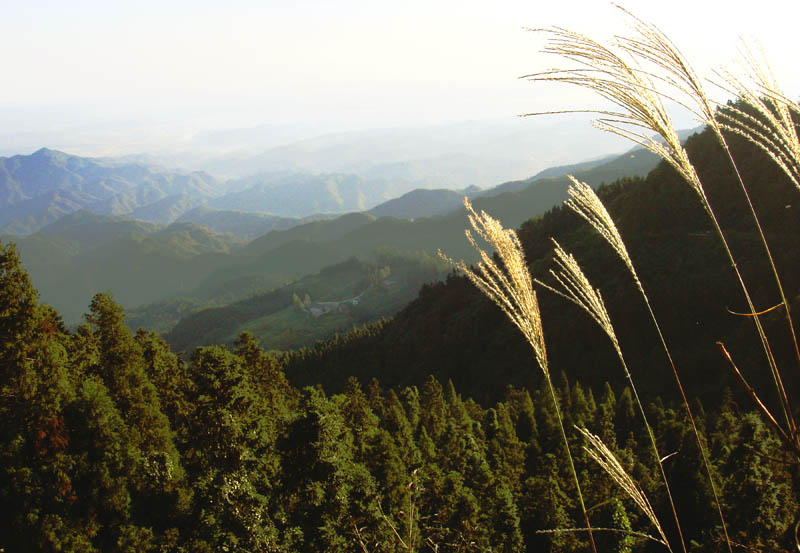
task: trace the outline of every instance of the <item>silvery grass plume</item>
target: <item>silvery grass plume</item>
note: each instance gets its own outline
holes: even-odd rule
[[[566,175],[572,183],[568,189],[568,199],[564,202],[567,206],[589,223],[613,249],[628,268],[643,299],[660,340],[661,344],[671,368],[701,455],[720,519],[724,537],[729,550],[732,551],[727,529],[718,494],[703,442],[698,429],[678,372],[657,319],[625,245],[615,223],[602,202],[593,188],[584,182],[579,181],[571,175]]]
[[[655,81],[666,85],[673,91],[658,90],[657,94],[672,101],[688,110],[698,121],[711,127],[719,139],[724,141],[716,115],[715,103],[709,96],[701,79],[686,58],[672,40],[655,25],[644,21],[620,6],[616,6],[628,17],[635,35],[634,37],[620,36],[616,38],[617,45],[632,58],[640,60],[650,64],[649,69],[640,69]]]
[[[748,45],[743,44],[743,56],[746,67],[746,82],[727,71],[719,72],[728,86],[723,86],[756,112],[754,116],[734,106],[726,106],[719,116],[724,120],[723,127],[742,136],[766,152],[771,158],[784,172],[798,189],[800,186],[800,140],[793,114],[800,114],[800,107],[783,94],[770,68],[763,55],[757,57]]]
[[[482,239],[494,246],[503,264],[499,265],[485,251],[479,247],[469,229],[464,231],[470,243],[479,253],[481,261],[475,269],[469,267],[462,261],[456,262],[438,251],[441,258],[460,269],[478,289],[498,305],[519,329],[533,349],[537,361],[546,378],[550,377],[538,301],[525,260],[521,244],[515,230],[503,228],[501,223],[484,212],[476,213],[469,201],[465,197],[464,205],[467,210],[470,224],[476,234]]]
[[[587,110],[600,116],[593,124],[600,129],[624,137],[657,155],[674,167],[694,189],[707,209],[708,201],[699,178],[684,149],[651,75],[637,67],[634,58],[626,59],[630,53],[623,48],[619,55],[608,47],[580,33],[557,27],[550,29],[532,29],[547,34],[551,37],[543,51],[576,63],[578,67],[571,69],[554,69],[522,76],[533,81],[547,81],[574,85],[591,90],[616,106],[619,110]],[[575,112],[576,109],[523,114],[524,116]],[[661,141],[652,137],[648,132],[654,132],[660,137]]]
[[[679,54],[668,41],[659,41],[664,35],[643,24],[639,27],[645,31],[636,39],[617,38],[610,48],[582,34],[558,27],[550,29],[536,29],[547,34],[551,37],[543,51],[573,62],[577,66],[571,69],[554,69],[522,76],[534,81],[549,81],[575,85],[592,91],[613,104],[619,109],[600,110],[581,110],[600,115],[594,124],[599,128],[626,138],[661,157],[677,171],[697,194],[720,240],[741,288],[764,351],[775,385],[781,399],[781,406],[791,435],[800,436],[791,411],[791,406],[770,344],[747,286],[699,177],[680,141],[663,103],[663,98],[673,98],[662,90],[664,83],[691,94],[703,89],[688,65]],[[668,72],[666,77],[649,70],[653,65]],[[700,98],[700,112],[713,112]],[[537,113],[566,113],[580,110],[564,110]],[[655,133],[664,142],[659,142],[647,133]],[[800,361],[800,348],[796,347],[797,356]],[[788,304],[784,301],[788,318]],[[670,76],[670,70],[677,72]]]
[[[568,199],[563,203],[589,223],[614,250],[627,267],[633,277],[638,288],[642,288],[638,276],[624,242],[613,220],[594,190],[590,185],[577,179],[571,175],[566,175],[572,184],[568,187]]]
[[[800,115],[800,107],[783,94],[763,54],[757,57],[745,42],[743,46],[743,58],[747,68],[745,79],[737,78],[729,71],[719,72],[728,85],[727,90],[735,95],[754,111],[755,115],[733,105],[726,106],[719,114],[723,128],[740,135],[763,150],[789,178],[796,188],[800,189],[800,139],[794,117]],[[792,406],[782,382],[780,371],[775,367],[773,375],[780,398],[787,429],[776,425],[779,434],[785,436],[784,442],[800,456],[800,428],[793,416]],[[767,250],[771,267],[777,283],[783,306],[798,362],[800,365],[800,349],[790,311],[790,305],[786,298],[779,276],[762,231],[761,236]],[[728,359],[735,371],[736,366]]]
[[[794,120],[794,115],[800,115],[800,107],[783,94],[763,54],[758,58],[747,45],[743,42],[743,56],[749,85],[726,70],[719,73],[727,83],[728,92],[735,95],[755,112],[756,117],[733,105],[727,106],[717,114],[723,128],[740,135],[763,150],[782,170],[796,187],[800,189],[800,140]],[[800,365],[800,348],[783,286],[764,233],[737,168],[737,173],[757,227],[776,282],[792,339],[797,360]],[[729,154],[735,169],[733,160],[724,138],[720,138]],[[790,422],[790,430],[797,432],[797,427]]]
[[[653,452],[657,461],[683,550],[686,551],[683,535],[679,519],[657,444],[652,428],[648,420],[637,390],[621,349],[617,336],[601,295],[600,291],[592,286],[572,254],[566,253],[556,240],[552,239],[555,246],[554,251],[557,270],[550,271],[560,287],[561,291],[536,279],[536,283],[570,301],[588,313],[606,334],[610,340],[617,354],[648,434]]]
[[[589,444],[583,448],[587,453],[633,501],[650,521],[658,532],[660,539],[648,535],[647,537],[661,543],[671,551],[670,544],[656,515],[648,499],[643,491],[633,480],[616,457],[597,435],[593,434],[584,428],[575,427],[585,437]]]
[[[800,364],[800,348],[783,286],[761,224],[748,191],[723,132],[724,129],[740,134],[764,150],[798,187],[800,187],[800,143],[791,113],[800,113],[800,109],[782,93],[763,55],[761,63],[747,45],[743,45],[743,55],[750,83],[746,84],[729,72],[720,73],[729,86],[720,86],[747,104],[767,123],[732,105],[719,112],[706,92],[703,82],[677,47],[657,26],[643,21],[624,9],[620,8],[632,21],[635,37],[617,37],[618,45],[632,57],[648,62],[655,69],[648,72],[677,92],[671,95],[661,92],[662,96],[669,97],[688,110],[700,121],[708,125],[725,151],[735,173],[757,229],[780,295],[798,362]],[[782,383],[776,377],[776,384],[781,392]],[[796,428],[790,416],[790,428]],[[713,220],[713,212],[707,208]]]
[[[462,261],[455,261],[439,251],[439,257],[460,269],[477,288],[499,306],[523,334],[530,345],[547,382],[568,459],[593,553],[597,553],[592,531],[574,463],[555,391],[550,376],[539,306],[521,244],[515,230],[505,229],[500,222],[483,211],[477,213],[466,197],[464,203],[471,227],[478,236],[493,246],[500,259],[502,266],[478,245],[470,230],[465,230],[466,237],[479,254],[481,260],[476,268],[467,265]]]
[[[800,363],[800,349],[788,301],[767,240],[748,191],[723,133],[723,129],[739,134],[765,151],[799,189],[800,187],[800,141],[792,114],[800,114],[800,108],[783,94],[763,55],[759,61],[747,44],[742,44],[748,84],[727,70],[720,73],[728,86],[721,86],[751,107],[757,116],[752,115],[734,106],[727,106],[721,111],[715,110],[701,82],[689,63],[674,44],[656,26],[642,21],[623,9],[633,22],[638,38],[619,37],[617,41],[620,47],[631,56],[649,62],[662,72],[659,76],[660,80],[678,90],[688,102],[678,102],[711,128],[728,156],[758,232],[778,290],[798,363]],[[798,428],[783,380],[760,320],[754,315],[754,319],[780,399],[789,434],[798,436]],[[714,212],[703,192],[701,198],[727,253],[744,293],[751,314],[757,313]],[[699,180],[692,186],[703,188]],[[673,97],[661,92],[664,97]]]
[[[555,239],[551,239],[554,245],[554,259],[559,269],[549,271],[560,286],[561,290],[551,286],[537,279],[536,283],[558,295],[562,296],[587,312],[606,334],[611,341],[616,352],[621,356],[622,354],[616,334],[607,311],[599,289],[594,289],[572,254],[568,254]],[[631,378],[626,366],[625,370],[627,378]]]

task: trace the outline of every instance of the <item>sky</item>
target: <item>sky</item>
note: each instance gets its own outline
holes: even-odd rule
[[[80,136],[123,150],[153,148],[203,129],[248,127],[265,124],[313,123],[321,129],[337,130],[508,117],[530,111],[592,106],[594,99],[562,87],[525,81],[519,76],[550,67],[556,62],[539,53],[544,37],[525,28],[564,26],[603,39],[625,30],[624,16],[609,3],[598,1],[403,1],[312,0],[274,1],[139,0],[135,2],[80,0],[0,0],[0,48],[3,52],[3,80],[0,89],[0,151],[48,137]],[[800,8],[768,0],[740,9],[732,2],[674,0],[669,2],[630,2],[622,4],[643,19],[657,23],[679,46],[700,71],[733,63],[739,35],[759,39],[784,90],[793,97],[800,93],[794,29]]]

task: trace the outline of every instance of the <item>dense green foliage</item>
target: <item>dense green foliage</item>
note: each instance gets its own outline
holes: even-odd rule
[[[502,400],[484,408],[431,376],[421,385],[389,390],[374,380],[365,390],[354,377],[346,381],[341,394],[329,396],[318,388],[295,389],[286,381],[280,361],[262,352],[250,334],[242,334],[232,351],[218,346],[198,348],[186,364],[176,357],[158,336],[144,331],[132,336],[123,322],[121,309],[104,293],[93,298],[86,324],[69,334],[53,311],[40,303],[12,247],[3,247],[0,262],[0,323],[3,329],[1,410],[4,422],[0,443],[2,503],[14,507],[0,525],[0,545],[7,551],[360,551],[403,551],[401,539],[415,551],[580,551],[584,546],[579,536],[536,531],[577,526],[579,516],[546,389],[507,388]],[[788,466],[764,460],[775,451],[774,440],[756,415],[741,413],[730,398],[719,410],[703,418],[724,484],[725,504],[738,541],[770,548],[784,547],[797,507]],[[584,425],[603,436],[635,474],[662,512],[665,508],[628,389],[613,390],[608,384],[599,395],[562,376],[558,393],[569,423]],[[648,410],[666,450],[678,452],[667,466],[680,507],[694,515],[685,521],[684,532],[708,551],[718,551],[718,531],[692,438],[682,416],[656,399]],[[596,525],[649,532],[647,522],[584,454],[577,460]],[[604,551],[640,551],[647,546],[646,539],[609,533],[598,538]]]

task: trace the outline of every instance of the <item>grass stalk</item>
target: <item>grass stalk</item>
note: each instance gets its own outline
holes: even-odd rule
[[[568,190],[569,199],[564,203],[590,224],[614,250],[627,267],[644,302],[670,366],[676,383],[701,456],[705,471],[711,488],[724,536],[729,552],[733,552],[716,485],[711,470],[703,440],[697,426],[680,377],[660,325],[624,242],[613,220],[602,202],[593,189],[587,184],[578,180],[571,175],[567,175],[572,183]]]
[[[562,417],[550,374],[538,301],[519,239],[514,229],[504,229],[501,223],[484,212],[477,213],[465,197],[464,203],[472,229],[481,238],[493,246],[503,265],[499,264],[477,244],[469,229],[465,231],[466,237],[477,251],[481,260],[476,267],[467,265],[462,261],[455,261],[439,252],[439,256],[462,271],[477,288],[498,305],[523,334],[534,351],[534,355],[548,385],[571,471],[592,551],[598,553],[576,469],[564,426]]]
[[[637,38],[618,37],[621,47],[633,56],[646,60],[666,72],[662,80],[677,90],[687,100],[679,103],[688,109],[711,129],[729,160],[757,231],[783,305],[798,364],[800,367],[800,351],[789,304],[786,298],[783,285],[761,223],[727,140],[722,132],[723,127],[743,135],[752,142],[762,147],[779,165],[796,186],[800,187],[800,141],[791,117],[791,109],[797,109],[794,103],[786,101],[785,96],[778,91],[777,84],[767,65],[756,60],[749,48],[745,47],[745,59],[751,71],[755,87],[746,86],[738,79],[727,73],[725,79],[738,97],[750,105],[768,121],[772,130],[737,108],[730,106],[718,113],[709,97],[701,80],[675,44],[655,25],[643,21],[624,9],[620,8],[633,22]],[[775,367],[776,386],[781,395],[787,424],[791,432],[797,433],[797,426],[780,375],[780,371]],[[775,108],[774,113],[762,97],[752,92],[754,87],[775,98],[772,103]],[[766,132],[747,133],[742,131],[750,127],[745,123],[736,126],[743,121],[749,121]],[[727,126],[720,121],[720,117],[730,122]],[[755,140],[761,136],[765,140]],[[712,219],[717,223],[712,211]]]
[[[671,551],[669,543],[661,525],[648,499],[643,491],[633,480],[613,453],[603,442],[599,436],[595,435],[583,428],[575,428],[582,434],[589,444],[583,448],[615,482],[634,502],[650,521],[658,531],[660,538],[655,540],[664,545]]]
[[[757,313],[748,287],[743,278],[724,232],[705,191],[703,184],[679,138],[662,99],[666,95],[659,92],[655,81],[667,82],[681,90],[687,89],[673,78],[656,78],[636,64],[637,60],[653,62],[653,57],[642,52],[641,42],[617,39],[622,52],[616,53],[610,48],[584,35],[561,28],[539,29],[551,37],[543,52],[556,55],[578,64],[576,69],[551,70],[522,76],[535,81],[549,81],[578,86],[588,89],[614,104],[619,110],[595,110],[600,116],[594,123],[598,128],[626,138],[659,156],[676,170],[696,193],[720,241],[745,298],[750,313]],[[786,420],[792,426],[792,418],[787,394],[768,339],[760,319],[752,317],[779,395]],[[658,141],[646,133],[655,133],[663,142]]]
[[[573,256],[565,252],[554,239],[555,249],[555,259],[559,269],[550,271],[560,286],[561,291],[536,279],[538,284],[570,301],[588,313],[597,323],[609,338],[621,364],[626,379],[632,391],[650,441],[651,446],[660,471],[683,550],[686,551],[683,534],[667,476],[663,467],[662,457],[659,452],[655,436],[647,418],[642,402],[622,351],[614,328],[599,290],[593,288]],[[668,549],[672,551],[669,541],[664,536],[664,542]]]

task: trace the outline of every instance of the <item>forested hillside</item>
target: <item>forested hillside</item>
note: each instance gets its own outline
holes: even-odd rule
[[[157,336],[142,330],[133,336],[123,324],[121,309],[105,294],[93,299],[85,325],[70,335],[52,310],[40,304],[12,248],[2,248],[1,324],[8,337],[0,350],[3,364],[0,499],[14,509],[2,520],[0,544],[5,550],[116,551],[399,551],[579,551],[585,548],[578,535],[538,533],[542,530],[576,527],[579,517],[546,388],[507,388],[500,401],[480,405],[430,375],[421,386],[386,388],[374,379],[367,387],[351,377],[342,384],[342,394],[328,395],[320,388],[295,388],[284,379],[281,361],[262,353],[250,334],[243,334],[232,351],[216,346],[198,348],[185,364]],[[737,539],[781,548],[797,507],[787,465],[763,460],[777,445],[757,415],[743,412],[729,396],[700,419],[724,482],[724,504]],[[663,515],[668,507],[658,489],[629,389],[604,386],[595,391],[563,376],[558,391],[568,422],[589,426],[626,461]],[[682,528],[687,537],[717,551],[715,520],[692,437],[680,413],[656,398],[648,409],[667,450],[680,452],[667,469],[676,483],[672,491],[682,510],[693,513]],[[577,458],[595,524],[628,530],[646,529],[647,520],[616,495],[614,486],[583,453]],[[647,550],[648,540],[638,535],[597,535],[603,551]]]
[[[264,294],[258,294],[224,306],[205,309],[181,317],[164,337],[175,351],[190,351],[198,346],[208,344],[232,344],[241,332],[248,331],[255,335],[265,349],[287,350],[312,345],[317,341],[393,315],[413,299],[422,285],[440,280],[446,273],[448,267],[440,260],[424,253],[407,254],[385,249],[363,259],[354,258],[326,267],[318,272]],[[153,310],[133,312],[143,317],[150,316]]]
[[[678,365],[690,367],[685,374],[693,393],[714,395],[727,384],[736,385],[735,377],[713,344],[720,339],[728,344],[756,380],[763,377],[751,319],[733,313],[747,311],[730,270],[697,199],[673,169],[662,163],[644,179],[623,179],[598,191],[614,218],[648,289],[655,291],[653,300]],[[452,379],[458,389],[476,399],[492,401],[502,397],[506,384],[531,385],[538,379],[530,349],[501,311],[462,277],[453,275],[445,282],[424,287],[417,299],[385,326],[365,329],[360,333],[293,354],[287,375],[299,385],[320,382],[339,391],[345,376],[355,375],[366,379],[378,374],[387,385],[420,385],[434,368],[441,379]],[[577,256],[594,285],[601,289],[613,321],[620,329],[625,353],[644,388],[651,393],[670,395],[676,391],[644,306],[631,299],[633,283],[606,244],[572,211],[560,206],[523,224],[519,233],[534,276],[550,283],[548,271],[552,266],[552,237]],[[752,193],[774,251],[776,264],[788,283],[800,279],[800,264],[795,253],[800,247],[800,195],[762,152],[740,140],[733,140],[739,168]],[[735,175],[710,131],[689,138],[687,149],[705,182],[713,183],[708,192],[724,227],[728,230],[746,276],[751,278],[757,305],[773,306],[777,301],[766,280],[754,278],[768,270],[744,202],[737,199]],[[578,308],[544,290],[541,295],[544,329],[553,366],[593,387],[607,380],[621,384],[623,377],[607,339]],[[788,355],[789,339],[779,329],[782,318],[776,312],[761,318],[780,337],[773,343],[777,355]]]
[[[167,333],[183,318],[190,327],[196,328],[193,314],[206,308],[224,308],[242,313],[258,311],[258,298],[270,292],[278,293],[283,284],[309,276],[352,257],[369,260],[382,250],[405,252],[413,256],[435,255],[438,249],[471,257],[474,253],[462,236],[467,219],[462,208],[432,217],[421,216],[431,210],[438,211],[440,206],[427,200],[444,192],[450,203],[455,192],[420,190],[383,204],[375,211],[347,214],[331,220],[315,220],[284,230],[273,230],[253,240],[215,269],[191,292],[178,299],[168,299],[129,310],[134,320],[150,329]],[[545,177],[507,183],[477,195],[476,205],[492,212],[507,224],[516,226],[531,216],[542,212],[564,199],[569,181],[560,169],[555,168]],[[584,164],[576,174],[596,185],[623,176],[644,174],[656,164],[655,156],[639,149],[613,159]],[[206,313],[197,316],[204,318],[203,335],[228,340],[235,336],[226,317],[216,321]],[[382,310],[382,315],[392,315],[400,304],[394,300]],[[185,345],[202,343],[200,335],[180,342]],[[402,297],[409,300],[416,290],[404,289]],[[322,338],[325,332],[311,332],[307,337]],[[345,323],[336,330],[347,331],[352,327]],[[306,345],[307,341],[293,341],[291,345]],[[273,348],[279,344],[268,341],[266,345]],[[377,218],[382,213],[392,213]]]

